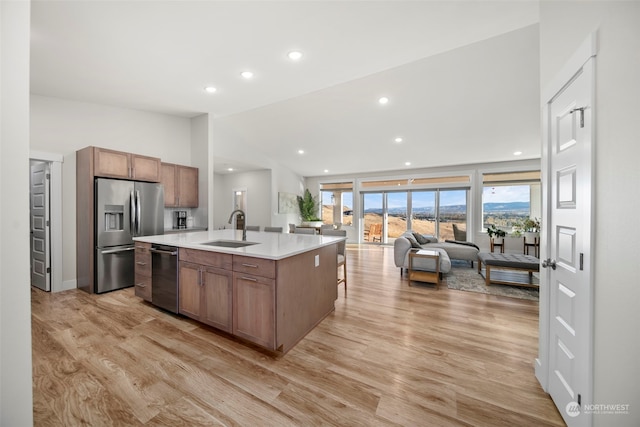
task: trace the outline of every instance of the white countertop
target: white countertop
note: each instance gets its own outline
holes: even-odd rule
[[[216,252],[276,260],[282,259],[345,240],[347,237],[278,233],[259,231],[247,231],[247,242],[254,242],[258,244],[237,248],[232,248],[216,246],[202,245],[204,243],[216,240],[223,240],[242,241],[242,230],[225,229],[208,231],[175,233],[160,235],[136,237],[132,240],[149,243]]]

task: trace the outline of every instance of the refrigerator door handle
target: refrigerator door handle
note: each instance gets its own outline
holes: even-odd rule
[[[131,235],[135,234],[136,227],[135,206],[135,194],[133,190],[132,190],[130,194],[130,225]]]
[[[132,247],[128,248],[119,249],[107,250],[100,250],[100,253],[103,254],[112,254],[125,252],[135,250],[135,247]]]
[[[141,235],[141,209],[140,192],[139,190],[135,190],[136,196],[136,223],[137,227],[136,228],[136,233],[137,235]]]

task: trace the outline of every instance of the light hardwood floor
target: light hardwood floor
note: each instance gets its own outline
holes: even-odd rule
[[[185,426],[207,425],[270,426],[303,425],[376,426],[563,426],[561,417],[534,377],[533,361],[537,353],[538,304],[534,302],[424,286],[409,286],[393,263],[392,248],[348,247],[348,296],[341,285],[335,311],[284,356],[274,357],[184,318],[163,312],[135,297],[131,288],[96,296],[75,290],[51,294],[32,289],[32,310],[34,417],[36,426],[114,425]]]

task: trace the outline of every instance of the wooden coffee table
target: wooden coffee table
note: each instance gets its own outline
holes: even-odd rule
[[[432,250],[422,249],[415,251],[411,251],[409,255],[408,274],[409,284],[413,281],[427,282],[436,284],[436,289],[438,289],[440,284],[440,252]],[[433,259],[435,264],[435,271],[431,271],[417,270],[413,268],[414,261],[421,258],[426,259]]]

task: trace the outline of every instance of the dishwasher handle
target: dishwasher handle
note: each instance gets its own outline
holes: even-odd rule
[[[177,250],[173,251],[162,250],[162,249],[151,248],[150,251],[156,253],[167,254],[172,256],[176,256],[178,255],[178,251]]]

